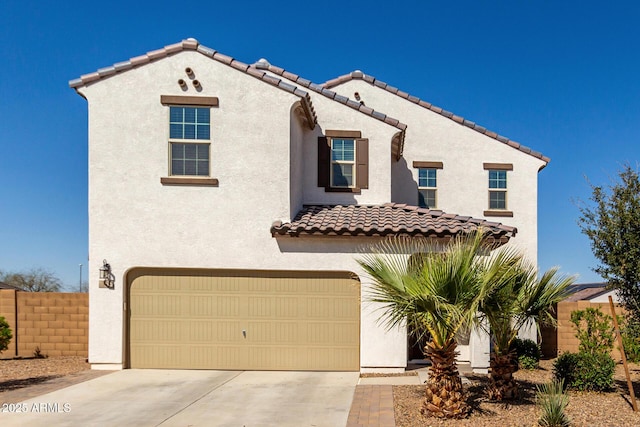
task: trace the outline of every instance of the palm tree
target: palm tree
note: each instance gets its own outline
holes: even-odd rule
[[[479,306],[485,296],[485,288],[512,270],[510,266],[516,262],[508,253],[502,253],[488,261],[483,260],[489,250],[483,242],[483,234],[481,230],[467,237],[454,238],[446,247],[437,247],[428,241],[404,238],[392,238],[372,248],[370,253],[357,260],[373,281],[370,300],[382,304],[383,314],[380,319],[390,328],[407,324],[410,331],[427,332],[431,338],[425,349],[425,355],[431,362],[422,412],[440,417],[461,418],[468,414],[469,408],[455,361],[456,351],[456,334],[471,325],[476,317]],[[409,260],[411,254],[416,254]]]
[[[522,257],[513,267],[511,274],[502,276],[508,280],[498,281],[486,287],[486,296],[480,304],[479,309],[481,313],[480,320],[485,319],[490,329],[493,346],[490,358],[489,386],[487,390],[489,398],[495,400],[515,399],[519,394],[517,383],[513,378],[513,374],[518,368],[517,357],[511,346],[520,329],[532,321],[539,330],[540,324],[554,324],[553,306],[568,296],[568,287],[574,282],[575,277],[558,276],[558,268],[553,268],[546,272],[538,279],[536,269]]]

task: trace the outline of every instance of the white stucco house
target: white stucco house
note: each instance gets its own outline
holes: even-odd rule
[[[189,39],[73,79],[70,84],[89,104],[89,252],[90,302],[89,361],[95,369],[152,368],[403,371],[407,363],[407,332],[399,329],[388,331],[377,322],[380,314],[366,298],[369,283],[355,260],[365,247],[393,234],[445,239],[483,226],[494,240],[521,248],[535,263],[537,251],[537,175],[550,159],[513,141],[357,71],[319,85],[261,60],[250,66]],[[461,358],[479,370],[488,367],[488,339],[473,333],[468,341],[461,340]]]

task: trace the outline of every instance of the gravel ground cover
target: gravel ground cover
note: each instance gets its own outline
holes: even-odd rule
[[[471,382],[467,387],[470,402],[473,409],[469,418],[461,420],[441,420],[420,414],[424,391],[424,386],[394,386],[394,408],[397,427],[454,426],[528,426],[536,426],[540,411],[535,404],[536,385],[548,382],[552,379],[552,360],[543,360],[539,370],[530,371],[520,370],[514,374],[521,387],[522,395],[520,399],[507,404],[487,401],[484,390],[488,382],[486,375],[467,375]],[[567,412],[574,427],[599,427],[611,427],[640,426],[640,413],[633,413],[627,389],[627,384],[622,365],[617,365],[615,378],[616,382],[614,391],[607,393],[581,392],[571,392]],[[640,364],[629,364],[636,398],[640,397]]]
[[[74,373],[90,369],[90,365],[86,361],[86,357],[74,356],[58,356],[60,357],[42,358],[18,359],[4,359],[0,360],[0,393],[14,390],[42,383],[47,381]]]

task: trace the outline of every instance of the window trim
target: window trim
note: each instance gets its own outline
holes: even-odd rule
[[[168,162],[167,167],[168,176],[159,178],[162,185],[186,185],[213,186],[217,187],[219,183],[218,179],[212,177],[211,144],[211,110],[209,121],[209,139],[192,139],[170,138],[171,107],[211,108],[220,106],[218,97],[183,96],[177,95],[161,95],[160,100],[161,104],[168,107],[166,116],[167,132],[167,158]],[[193,144],[206,144],[209,150],[208,171],[208,175],[173,175],[172,168],[172,143]]]
[[[324,188],[325,192],[336,192],[361,194],[362,189],[369,189],[369,140],[366,138],[362,138],[362,132],[355,130],[325,130],[323,135],[318,136],[317,176],[318,180],[317,186]],[[350,139],[354,140],[353,186],[349,187],[332,187],[332,181],[333,174],[332,167],[333,163],[331,146],[332,147],[332,139]]]
[[[437,169],[443,170],[443,161],[413,161],[412,164],[413,168],[417,169],[417,175],[418,202],[417,204],[420,208],[420,190],[424,189],[427,190],[435,190],[435,207],[421,207],[427,209],[438,209],[439,202],[438,198],[437,175]],[[436,170],[436,187],[421,187],[420,184],[419,170],[421,169],[432,169]]]
[[[413,161],[413,168],[417,168],[418,169],[422,168],[437,169],[443,169],[443,162],[435,161]]]
[[[509,205],[508,178],[508,172],[513,170],[513,164],[507,163],[483,163],[483,169],[488,171],[487,177],[488,195],[487,203],[488,209],[483,212],[483,216],[506,217],[513,217],[513,212],[508,209]],[[490,176],[490,171],[504,172],[505,176],[505,188],[493,188],[489,185],[491,181]],[[491,208],[491,196],[492,192],[504,194],[505,204],[505,208]]]
[[[357,188],[357,146],[355,138],[337,137],[330,137],[330,159],[329,182],[330,188],[335,189],[352,189]],[[334,144],[335,140],[346,141],[352,141],[353,147],[353,160],[333,160]],[[352,174],[351,175],[351,185],[335,185],[334,178],[334,165],[344,165],[351,165]],[[344,151],[344,145],[343,147],[343,153]]]
[[[161,104],[167,106],[174,106],[209,107],[219,107],[219,99],[216,97],[183,96],[168,95],[161,95]]]
[[[437,168],[429,167],[418,167],[418,206],[422,208],[431,209],[438,209],[438,198],[437,175]],[[420,186],[420,171],[422,170],[428,171],[432,169],[435,173],[435,177],[434,177],[436,185],[434,186]],[[430,190],[434,192],[434,206],[420,206],[420,190]],[[429,179],[427,176],[427,180]]]

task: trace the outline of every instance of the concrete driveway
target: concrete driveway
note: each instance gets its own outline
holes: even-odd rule
[[[131,369],[117,372],[15,404],[0,406],[0,423],[3,427],[14,426],[250,426],[345,426],[360,373],[306,372],[196,371],[192,370],[141,370]]]

